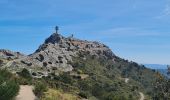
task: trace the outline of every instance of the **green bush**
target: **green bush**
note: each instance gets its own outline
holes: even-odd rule
[[[104,99],[109,100],[135,100],[132,98],[128,98],[124,95],[126,94],[122,94],[118,93],[120,94],[116,94],[112,92]]]
[[[82,97],[83,98],[88,99],[90,96],[89,92],[81,91],[78,95]]]
[[[64,73],[59,76],[59,80],[67,84],[73,84],[73,78],[71,77],[70,76],[68,73]]]
[[[4,63],[2,62],[4,61],[0,60],[0,66]]]
[[[10,73],[6,70],[0,70],[0,100],[11,100],[12,99],[18,94],[19,90],[19,85],[16,80],[14,76],[12,76],[14,75]]]
[[[18,80],[19,84],[22,85],[27,85],[31,84],[31,80],[30,82],[29,80],[22,77],[19,77]]]
[[[25,78],[29,79],[32,78],[30,72],[25,68],[20,72],[18,72],[18,75],[24,78]]]
[[[33,91],[36,96],[40,98],[43,96],[44,92],[48,91],[47,90],[47,85],[45,83],[41,82],[36,82],[35,86]]]
[[[17,73],[19,76],[18,80],[19,84],[24,85],[32,84],[32,77],[29,71],[25,68],[20,72],[17,72]]]

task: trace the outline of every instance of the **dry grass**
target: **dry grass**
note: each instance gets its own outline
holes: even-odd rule
[[[59,90],[50,89],[46,92],[45,93],[45,94],[43,98],[40,100],[80,100],[80,97],[77,96],[72,94],[66,93],[63,92]]]

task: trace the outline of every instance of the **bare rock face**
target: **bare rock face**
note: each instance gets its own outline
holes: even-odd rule
[[[55,33],[45,40],[45,41],[33,54],[26,56],[24,56],[19,53],[12,52],[3,50],[0,51],[0,56],[4,57],[8,57],[17,58],[19,59],[16,59],[7,64],[6,65],[6,66],[19,67],[28,67],[34,69],[38,68],[36,67],[43,69],[43,71],[51,72],[58,71],[62,71],[66,72],[74,70],[70,63],[71,62],[72,62],[73,57],[78,56],[79,53],[86,52],[91,55],[96,55],[94,56],[98,57],[102,56],[108,59],[113,59],[113,61],[115,56],[112,52],[107,46],[98,42],[94,42],[83,40],[76,39],[72,37],[67,37],[69,38],[64,37],[61,35],[57,33]]]
[[[27,57],[26,55],[22,54],[19,52],[14,52],[9,50],[1,49],[0,52],[0,67],[5,68],[11,68],[9,69],[13,68],[11,69],[15,68],[16,70],[18,66],[22,67],[21,66],[25,66],[25,64],[23,65],[20,63],[20,59],[23,59]]]
[[[0,58],[7,59],[18,59],[23,57],[26,56],[18,52],[13,52],[9,50],[1,49],[0,50]]]
[[[35,62],[44,67],[55,67],[59,69],[63,69],[65,71],[70,71],[73,69],[71,65],[68,63],[72,61],[72,57],[77,55],[77,53],[82,52],[87,52],[92,55],[100,56],[104,56],[110,59],[113,59],[114,55],[110,49],[105,45],[97,42],[93,42],[80,40],[73,38],[66,38],[60,35],[60,34],[55,33],[50,36],[50,37],[46,39],[44,44],[42,44],[36,52],[29,56],[33,58]]]
[[[38,48],[40,49],[37,49],[35,53],[32,54],[28,57],[32,58],[34,63],[36,63],[36,64],[46,68],[50,70],[58,70],[67,72],[68,71],[72,71],[73,67],[72,69],[72,66],[68,63],[72,61],[72,56],[75,56],[76,54],[77,53],[67,49],[70,47],[68,43],[68,39],[60,35],[60,34],[55,33],[50,36],[50,37],[45,40],[44,44],[43,44]]]
[[[64,37],[57,33],[53,33],[50,37],[45,40],[45,44],[52,43],[53,44],[61,42],[61,41]]]

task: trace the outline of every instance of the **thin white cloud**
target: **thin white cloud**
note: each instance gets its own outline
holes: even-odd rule
[[[162,33],[155,32],[151,30],[147,29],[149,30],[145,29],[138,28],[132,27],[117,27],[119,28],[114,28],[106,30],[99,32],[101,34],[105,34],[105,35],[110,37],[111,36],[115,36],[113,37],[118,36],[158,36],[162,34]]]
[[[167,2],[164,8],[160,14],[161,15],[159,15],[154,18],[159,19],[169,16],[170,16],[170,0],[167,0]]]
[[[164,11],[164,15],[166,16],[170,15],[170,5],[167,5]]]

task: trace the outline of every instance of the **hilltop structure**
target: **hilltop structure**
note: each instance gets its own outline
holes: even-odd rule
[[[56,33],[58,33],[59,27],[57,26],[55,27]]]

